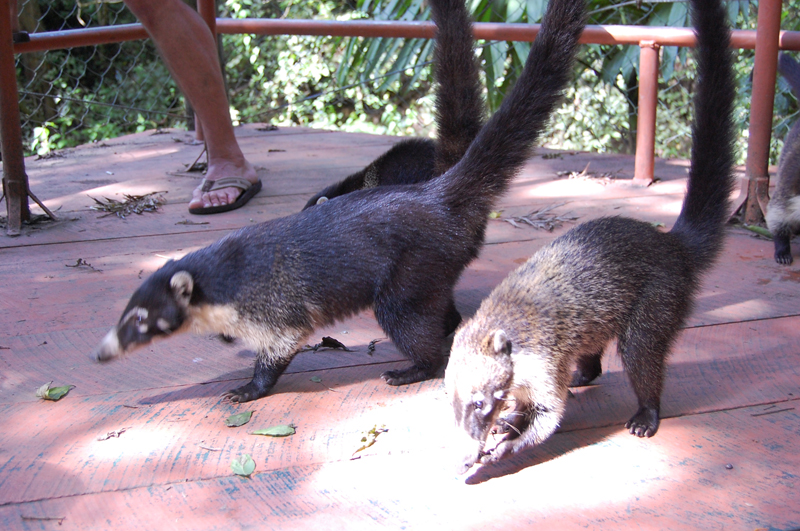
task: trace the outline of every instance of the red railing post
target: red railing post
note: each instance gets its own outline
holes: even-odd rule
[[[636,136],[636,143],[634,177],[634,182],[643,185],[649,185],[654,179],[656,117],[660,46],[653,41],[640,41],[640,51],[638,103],[638,124]]]
[[[15,63],[10,6],[8,0],[3,0],[0,4],[0,139],[2,143],[2,152],[3,174],[2,182],[7,208],[7,235],[16,236],[20,234],[21,223],[30,219],[30,212],[28,204],[28,179],[25,171],[22,144],[21,125]]]
[[[777,64],[781,16],[782,0],[761,0],[759,3],[752,91],[750,111],[750,122],[745,177],[742,185],[740,197],[744,197],[744,201],[738,203],[737,212],[741,215],[743,223],[754,224],[763,221],[768,201],[769,174],[768,168]]]

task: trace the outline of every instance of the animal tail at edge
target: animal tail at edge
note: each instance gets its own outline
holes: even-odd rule
[[[727,22],[727,13],[719,0],[691,0],[691,12],[697,38],[698,83],[694,101],[694,119],[692,134],[691,164],[686,194],[681,211],[671,232],[679,236],[695,255],[695,262],[701,270],[709,267],[721,250],[726,222],[730,214],[730,195],[736,183],[732,171],[734,156],[734,129],[732,113],[734,107],[735,87],[732,68],[732,54],[730,50],[730,32]]]
[[[483,125],[486,113],[478,66],[474,51],[474,42],[471,19],[464,0],[430,0],[429,4],[437,29],[434,53],[434,76],[437,83],[436,96],[436,114],[437,134],[435,164],[435,175],[441,175],[458,162],[463,156]]]
[[[469,147],[464,157],[435,184],[443,186],[446,203],[455,208],[465,205],[485,205],[477,215],[486,216],[493,201],[507,190],[510,182],[527,159],[530,151],[561,98],[561,94],[571,77],[573,61],[578,49],[578,40],[585,25],[585,0],[550,0],[539,32],[532,46],[524,68],[515,85]]]

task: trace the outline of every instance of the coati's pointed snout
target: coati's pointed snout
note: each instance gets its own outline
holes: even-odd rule
[[[119,341],[116,327],[113,327],[101,341],[99,345],[94,349],[90,356],[93,361],[100,362],[106,362],[118,357],[124,353]]]

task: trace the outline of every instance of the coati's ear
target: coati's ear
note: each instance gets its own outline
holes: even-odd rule
[[[193,280],[190,274],[186,271],[180,271],[175,273],[170,280],[170,286],[172,289],[176,299],[179,303],[185,307],[188,306],[192,294],[193,286]]]
[[[506,333],[502,330],[498,330],[494,332],[493,344],[494,354],[497,355],[510,355],[512,350],[512,343],[507,337]]]
[[[328,198],[324,196],[322,196],[316,201],[315,205],[320,205],[328,201]]]

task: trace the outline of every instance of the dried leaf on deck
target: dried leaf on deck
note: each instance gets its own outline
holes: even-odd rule
[[[360,442],[363,444],[354,451],[351,457],[351,460],[356,458],[356,454],[370,447],[375,444],[377,438],[380,434],[388,431],[384,424],[380,428],[376,425],[363,435]]]
[[[245,454],[236,459],[231,462],[231,468],[234,473],[240,476],[247,477],[249,478],[255,470],[256,466],[255,462],[249,454]]]
[[[368,355],[372,356],[375,352],[376,344],[383,340],[380,338],[376,339],[372,339],[368,345],[367,352]]]
[[[241,413],[232,415],[225,420],[226,426],[231,427],[238,427],[248,423],[251,419],[253,412],[251,411]]]
[[[52,381],[50,381],[37,389],[36,396],[46,400],[57,401],[66,396],[71,389],[75,387],[74,385],[61,386],[57,387],[51,387]]]
[[[83,267],[88,268],[96,272],[102,272],[102,270],[96,268],[82,258],[78,258],[74,265],[65,264],[66,267],[75,268]]]
[[[121,434],[127,431],[127,427],[112,431],[98,437],[97,440],[100,441],[104,441],[113,438],[119,438]]]
[[[116,215],[123,219],[128,215],[135,213],[140,215],[145,212],[156,212],[160,206],[166,202],[164,198],[158,194],[167,193],[166,191],[160,191],[141,195],[123,194],[125,199],[122,201],[106,197],[105,201],[89,196],[96,204],[89,207],[93,210],[107,212],[107,214],[100,217],[106,217],[112,215]]]
[[[773,239],[773,236],[769,230],[765,228],[759,226],[753,225],[743,224],[742,227],[766,238]]]
[[[292,424],[287,425],[278,425],[263,429],[256,430],[250,433],[253,435],[258,435],[274,437],[283,437],[290,436],[296,433],[296,427]]]
[[[353,349],[348,348],[342,343],[336,339],[329,336],[324,336],[321,342],[314,345],[313,346],[307,345],[298,352],[314,351],[315,352],[321,349],[329,349],[342,350],[348,352],[353,352]]]
[[[551,231],[559,227],[565,222],[573,222],[579,218],[568,214],[560,215],[551,213],[552,210],[566,204],[565,202],[559,204],[551,205],[541,209],[532,211],[526,215],[503,218],[503,220],[509,223],[516,228],[522,228],[522,225],[528,225],[536,229]]]

